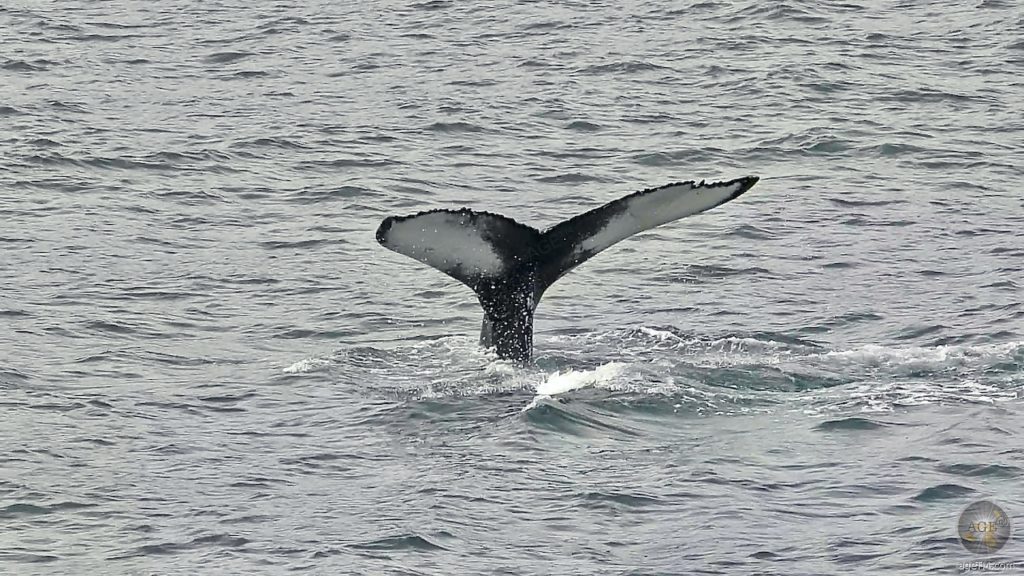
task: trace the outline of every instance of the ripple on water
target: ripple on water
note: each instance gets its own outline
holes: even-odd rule
[[[445,134],[470,133],[481,133],[490,131],[486,128],[479,125],[467,122],[435,122],[426,126],[424,129],[426,131]]]
[[[36,72],[46,70],[56,63],[40,59],[29,62],[24,60],[6,60],[0,67],[1,69],[18,72]]]
[[[433,541],[448,538],[454,538],[451,534],[444,532],[431,535],[432,539],[413,533],[389,536],[350,545],[355,549],[373,551],[401,551],[424,552],[447,550],[444,546]]]
[[[961,499],[975,493],[976,489],[956,484],[942,484],[926,488],[917,494],[913,499],[917,501],[927,503],[953,499]]]
[[[219,64],[226,64],[242,60],[254,56],[254,54],[250,52],[238,51],[227,51],[223,52],[218,52],[210,54],[203,59],[207,62]]]
[[[48,514],[52,512],[50,508],[33,504],[25,503],[16,503],[0,508],[0,518],[9,520],[44,514]]]
[[[134,548],[132,552],[114,557],[114,559],[122,559],[157,556],[176,554],[192,550],[226,548],[238,550],[243,550],[251,541],[244,537],[223,533],[196,537],[188,541],[175,542],[169,541],[156,544],[148,544]]]
[[[611,491],[589,491],[581,494],[577,498],[582,506],[597,509],[609,509],[626,508],[633,509],[658,507],[664,505],[662,499],[653,495],[634,493],[626,493]]]
[[[1010,479],[1015,478],[1019,478],[1024,470],[1016,466],[985,463],[987,464],[955,464],[943,465],[936,467],[940,472],[967,477],[986,477]]]
[[[877,430],[889,427],[890,425],[878,420],[860,417],[848,417],[839,419],[826,421],[821,423],[816,426],[817,430],[828,432],[837,431],[860,431]]]
[[[603,130],[603,126],[597,123],[579,120],[568,123],[565,129],[583,132],[597,132]]]

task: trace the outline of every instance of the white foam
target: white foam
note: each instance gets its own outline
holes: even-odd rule
[[[961,345],[926,347],[889,347],[878,345],[867,345],[848,350],[828,352],[809,356],[807,360],[812,363],[816,360],[824,364],[834,373],[852,376],[855,380],[841,386],[808,391],[801,399],[808,407],[804,413],[821,414],[859,409],[864,412],[890,412],[901,407],[932,404],[989,403],[1018,400],[1022,397],[1019,385],[1020,372],[1004,372],[1001,381],[988,376],[989,367],[1009,362],[1018,364],[1024,352],[1024,342],[1017,341],[1001,344]]]
[[[937,367],[950,367],[974,365],[983,365],[989,362],[1003,360],[1012,355],[1024,346],[1024,342],[1009,342],[1011,343],[969,346],[957,345],[930,347],[889,347],[871,344],[845,351],[831,351],[818,356],[823,359],[837,365],[860,365],[870,367],[899,367],[911,369],[933,369]]]
[[[313,372],[331,364],[330,360],[322,358],[313,357],[298,361],[283,369],[283,372],[292,374]]]
[[[524,412],[533,408],[542,400],[552,396],[591,386],[610,385],[622,374],[626,365],[618,362],[612,362],[590,370],[576,370],[570,369],[565,372],[556,372],[548,377],[546,381],[536,386],[536,395],[530,403],[523,408]]]
[[[621,363],[613,362],[598,367],[592,370],[586,370],[578,371],[570,369],[563,373],[557,372],[548,377],[546,381],[538,386],[536,391],[538,395],[550,396],[559,394],[593,385],[611,382],[621,374],[625,365]]]
[[[669,331],[655,329],[644,326],[640,326],[639,331],[643,334],[657,339],[663,341],[678,341],[682,339],[679,336]]]

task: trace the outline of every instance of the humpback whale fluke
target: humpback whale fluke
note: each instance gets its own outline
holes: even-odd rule
[[[467,209],[427,211],[408,216],[385,218],[376,232],[377,241],[385,247],[430,265],[469,286],[477,295],[484,312],[481,339],[482,346],[493,347],[501,358],[525,361],[531,357],[534,312],[545,290],[559,278],[580,264],[619,241],[645,230],[714,208],[740,196],[758,182],[758,177],[750,176],[723,182],[709,183],[681,182],[636,192],[560,223],[543,232],[501,215]]]

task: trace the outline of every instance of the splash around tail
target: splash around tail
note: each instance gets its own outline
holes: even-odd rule
[[[458,210],[433,210],[406,216],[385,218],[376,232],[376,240],[385,247],[429,265],[465,284],[476,293],[484,313],[480,343],[486,347],[493,347],[500,358],[527,362],[532,354],[534,312],[546,289],[569,271],[616,243],[640,232],[689,216],[703,212],[737,198],[758,182],[759,177],[749,176],[724,182],[680,182],[636,192],[560,223],[542,232],[505,216],[463,208]]]

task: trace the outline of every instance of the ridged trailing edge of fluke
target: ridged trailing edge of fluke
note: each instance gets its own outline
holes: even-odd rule
[[[494,348],[500,357],[520,361],[528,361],[532,353],[533,314],[545,290],[559,278],[580,264],[620,241],[640,232],[711,209],[741,196],[758,182],[758,176],[749,176],[722,182],[679,182],[635,192],[555,225],[543,232],[502,215],[465,208],[429,210],[406,216],[391,216],[384,219],[375,235],[381,245],[434,267],[470,287],[477,295],[484,312],[481,340],[483,346]]]

